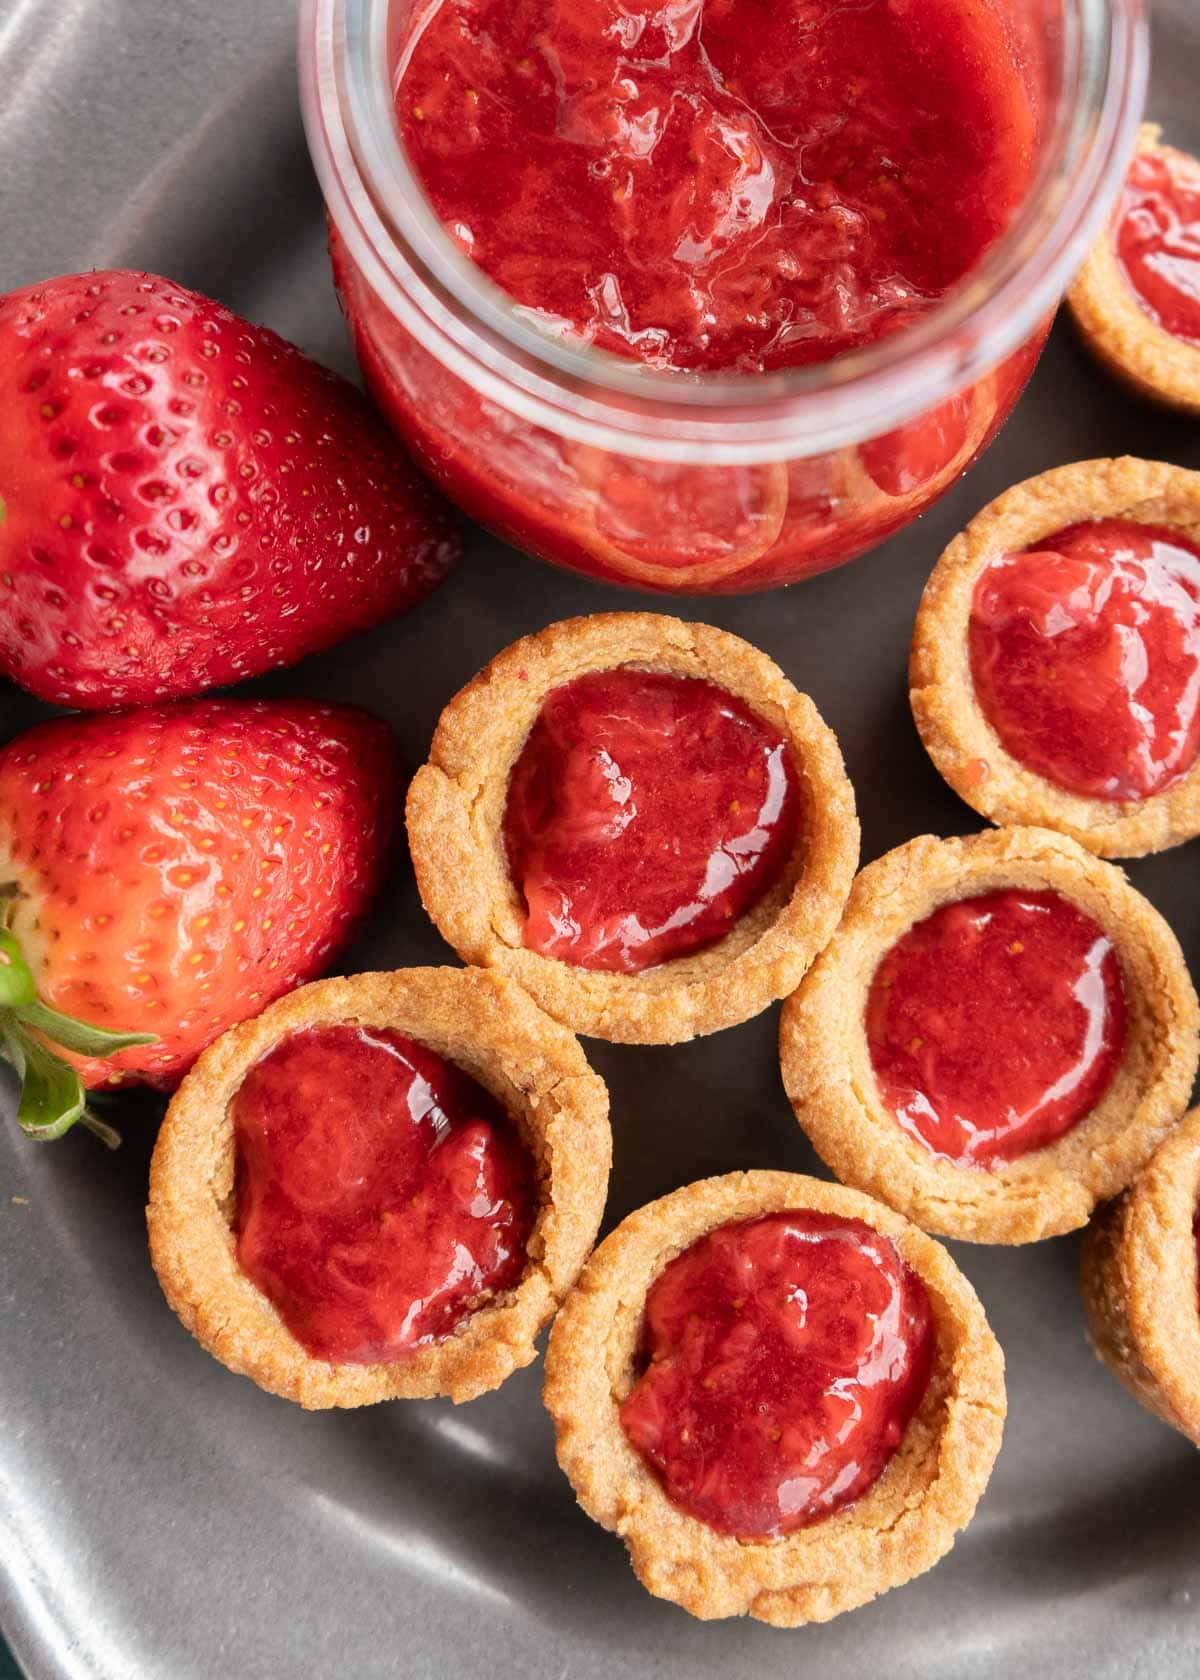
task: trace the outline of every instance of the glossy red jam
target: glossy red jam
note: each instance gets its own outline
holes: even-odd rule
[[[972,678],[981,707],[1010,755],[1067,791],[1094,798],[1135,801],[1163,791],[1191,768],[1200,747],[1200,548],[1172,530],[1121,520],[1105,520],[1075,526],[1045,541],[1037,550],[1002,556],[985,570],[976,586],[969,631]]]
[[[1187,155],[1169,148],[1139,155],[1131,166],[1118,212],[1115,233],[1115,254],[1141,307],[1165,332],[1200,347],[1200,163]]]
[[[743,593],[789,583],[841,564],[905,525],[936,500],[987,445],[1016,400],[1037,360],[1049,323],[993,374],[961,396],[863,445],[783,462],[719,465],[665,462],[635,453],[606,452],[521,418],[447,369],[387,313],[335,234],[331,239],[335,276],[354,334],[363,375],[379,406],[422,464],[468,514],[517,547],[584,575],[648,591],[705,595]]]
[[[405,147],[438,215],[464,252],[551,334],[570,334],[662,368],[751,372],[818,361],[876,339],[926,309],[978,262],[1018,204],[1030,174],[1035,122],[1008,35],[987,0],[577,0],[445,0],[423,10],[397,67],[396,104]]]
[[[393,1031],[339,1024],[308,1029],[286,1038],[248,1072],[231,1105],[237,1150],[235,1233],[238,1263],[313,1357],[336,1362],[387,1362],[446,1336],[471,1311],[519,1281],[537,1206],[532,1165],[506,1114],[474,1080],[428,1048]]]
[[[634,972],[696,951],[718,941],[779,879],[795,846],[802,800],[784,739],[729,693],[704,681],[625,667],[583,675],[549,694],[511,775],[504,835],[511,876],[526,905],[525,945],[542,953],[586,968]]]
[[[1055,892],[1007,889],[949,904],[914,926],[881,960],[869,990],[865,1021],[870,1056],[882,1098],[905,1131],[939,1156],[964,1166],[988,1167],[1053,1143],[1096,1106],[1109,1087],[1122,1055],[1126,1033],[1126,1007],[1118,961],[1111,941],[1095,921]]]
[[[899,1256],[892,1241],[858,1220],[798,1210],[720,1227],[673,1260],[653,1283],[646,1298],[640,1348],[642,1373],[619,1413],[626,1435],[659,1478],[672,1502],[715,1529],[747,1540],[782,1535],[828,1516],[866,1494],[887,1467],[926,1391],[935,1341],[932,1309],[923,1283]]]

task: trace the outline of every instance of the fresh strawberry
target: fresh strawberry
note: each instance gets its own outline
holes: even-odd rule
[[[170,1090],[205,1046],[232,1024],[322,971],[353,930],[382,875],[391,828],[397,767],[387,726],[354,709],[312,703],[210,699],[102,716],[58,718],[31,729],[0,750],[0,989],[0,1039],[25,1080],[20,1119],[33,1136],[56,1136],[84,1112],[83,1088],[138,1082]]]
[[[359,391],[274,334],[167,280],[122,270],[56,278],[0,297],[0,671],[46,700],[93,710],[187,695],[295,661],[416,602],[437,582],[457,555],[457,536],[448,511],[418,476]]]

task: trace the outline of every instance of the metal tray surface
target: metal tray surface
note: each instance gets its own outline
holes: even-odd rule
[[[933,1573],[828,1626],[787,1633],[745,1622],[704,1625],[641,1591],[619,1542],[585,1518],[555,1464],[536,1366],[470,1407],[404,1402],[351,1413],[308,1415],[229,1374],[200,1350],[165,1306],[148,1261],[142,1212],[155,1109],[132,1104],[123,1149],[111,1156],[83,1133],[39,1149],[0,1123],[0,1615],[16,1654],[34,1680],[201,1680],[347,1671],[362,1680],[385,1676],[782,1680],[786,1677],[991,1680],[1034,1671],[1068,1680],[1182,1680],[1200,1669],[1200,1457],[1140,1409],[1095,1362],[1084,1341],[1073,1239],[1013,1250],[956,1246],[1009,1358],[1010,1418],[997,1470],[972,1527]],[[327,274],[321,214],[296,111],[292,1],[0,0],[0,288],[91,265],[130,264],[163,271],[269,323],[348,372],[352,361]],[[924,521],[851,566],[778,595],[678,605],[764,646],[817,702],[842,741],[862,809],[865,861],[919,832],[968,833],[979,824],[944,786],[918,744],[905,701],[905,652],[920,589],[942,545],[988,499],[1013,481],[1067,460],[1128,451],[1200,467],[1198,428],[1126,401],[1058,326],[1031,387],[997,445]],[[752,1165],[820,1172],[779,1087],[773,1010],[742,1028],[672,1050],[587,1046],[612,1091],[616,1154],[608,1221],[692,1178]],[[439,708],[488,657],[518,635],[567,615],[646,602],[545,569],[479,533],[459,574],[417,613],[252,688],[357,700],[391,721],[413,766],[422,760]],[[1152,112],[1181,146],[1200,149],[1200,9],[1195,0],[1158,0]],[[450,960],[420,908],[402,847],[392,883],[347,969]],[[1134,882],[1167,914],[1200,974],[1196,845],[1130,867]],[[41,709],[9,688],[0,693],[0,737],[33,722]]]

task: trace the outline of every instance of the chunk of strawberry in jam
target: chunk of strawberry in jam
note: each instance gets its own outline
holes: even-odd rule
[[[1139,154],[1130,168],[1116,220],[1114,241],[1118,261],[1141,308],[1165,331],[1189,344],[1200,346],[1200,162],[1172,148]]]
[[[784,738],[726,691],[705,681],[628,668],[586,674],[550,692],[511,775],[504,829],[511,878],[526,903],[524,942],[531,949],[585,968],[633,972],[707,947],[723,937],[780,880],[795,846],[801,815],[800,789]]]
[[[962,1165],[984,1167],[1011,1160],[1056,1141],[1097,1105],[1112,1082],[1126,1042],[1126,1002],[1114,945],[1099,924],[1056,892],[1006,889],[946,905],[907,932],[880,961],[868,994],[865,1022],[870,1057],[883,1100],[906,1132],[935,1154]]]
[[[1001,556],[982,573],[975,589],[969,628],[972,680],[982,710],[1011,756],[1064,789],[1093,799],[1139,800],[1161,792],[1190,770],[1200,747],[1200,547],[1175,530],[1111,518],[1070,527],[1033,550]]]
[[[423,1045],[386,1029],[336,1025],[311,1028],[287,1037],[247,1073],[231,1105],[237,1153],[235,1233],[238,1263],[313,1357],[334,1362],[383,1362],[402,1359],[420,1345],[442,1340],[467,1314],[520,1281],[537,1204],[532,1164],[506,1113],[472,1078]]]
[[[716,1229],[666,1266],[647,1293],[640,1344],[641,1376],[619,1410],[624,1431],[676,1505],[719,1531],[749,1540],[784,1534],[833,1514],[866,1494],[886,1469],[926,1391],[935,1343],[934,1317],[926,1288],[888,1239],[863,1222],[810,1210],[769,1215]]]

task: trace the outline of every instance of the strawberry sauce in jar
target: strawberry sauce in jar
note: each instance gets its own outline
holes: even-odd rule
[[[317,26],[305,67],[309,130],[330,209],[335,273],[366,379],[382,408],[431,473],[470,514],[521,548],[589,575],[653,591],[738,592],[786,583],[843,562],[909,522],[955,481],[995,433],[1033,368],[1052,311],[1088,236],[1113,203],[1142,83],[1140,25],[1134,0],[1116,0],[1102,21],[1073,0],[412,0],[307,0]],[[1083,171],[1089,185],[1068,210],[1047,185]],[[1102,126],[1060,123],[1065,103],[1106,110]]]

